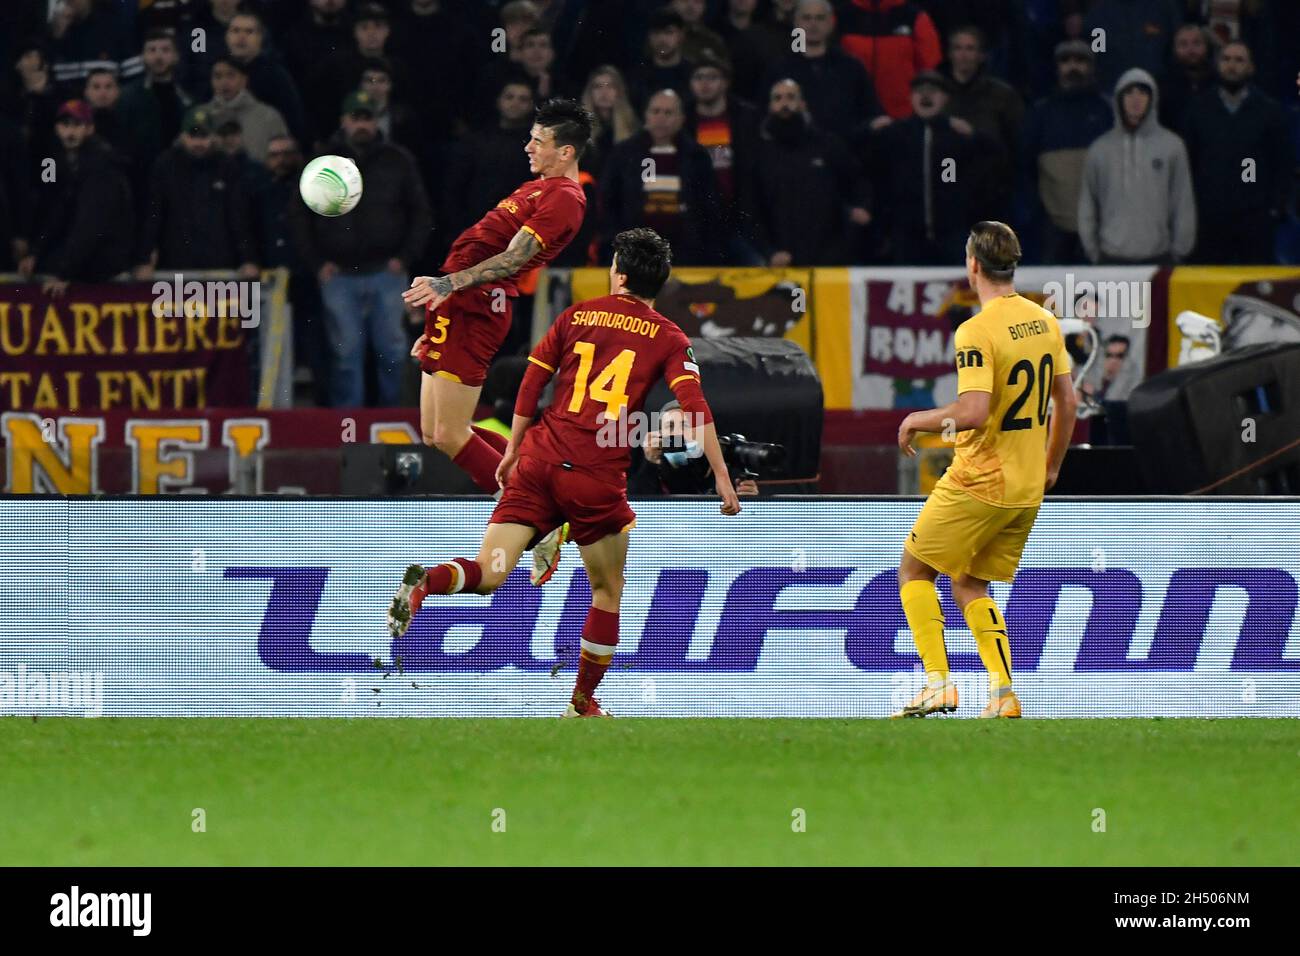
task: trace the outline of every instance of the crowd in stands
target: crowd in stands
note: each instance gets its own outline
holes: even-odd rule
[[[956,264],[971,222],[998,218],[1018,227],[1029,263],[1267,263],[1300,261],[1300,223],[1296,210],[1300,3],[1280,0],[303,0],[9,0],[0,5],[0,270],[40,278],[57,292],[67,283],[176,270],[289,268],[298,321],[318,318],[330,341],[361,341],[384,365],[410,348],[399,296],[414,274],[435,274],[454,236],[529,176],[524,150],[535,105],[556,95],[580,99],[596,116],[596,134],[581,167],[589,202],[584,230],[554,265],[602,263],[615,232],[649,224],[672,240],[678,265]],[[296,197],[303,160],[324,151],[353,157],[364,175],[365,201],[337,221],[312,216]],[[361,403],[361,349],[339,346],[329,354],[304,339],[325,403]]]

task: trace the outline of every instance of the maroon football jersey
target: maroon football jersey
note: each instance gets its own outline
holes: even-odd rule
[[[557,464],[566,463],[619,481],[626,473],[630,460],[630,445],[638,443],[632,429],[616,427],[619,419],[642,410],[649,390],[662,378],[674,392],[686,381],[701,382],[688,337],[678,326],[646,304],[630,295],[611,295],[576,304],[561,314],[528,359],[554,374],[554,398],[538,422],[526,431],[519,453]]]
[[[474,225],[463,231],[454,242],[442,267],[443,272],[448,273],[468,268],[502,252],[521,228],[530,231],[541,245],[541,250],[519,272],[545,265],[561,252],[578,232],[582,224],[586,206],[586,196],[580,183],[565,177],[550,177],[527,181],[488,212]],[[514,278],[510,277],[486,285],[504,288],[510,296],[517,292]]]

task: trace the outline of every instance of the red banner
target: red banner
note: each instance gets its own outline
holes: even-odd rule
[[[57,299],[44,293],[39,284],[5,284],[0,290],[0,411],[69,412],[84,413],[116,409],[137,410],[200,409],[215,406],[244,406],[250,403],[249,337],[260,318],[257,282],[181,282],[170,278],[165,281],[71,286]]]

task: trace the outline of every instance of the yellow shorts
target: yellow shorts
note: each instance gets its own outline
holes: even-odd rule
[[[953,578],[966,574],[985,580],[1011,582],[1040,506],[1009,508],[993,506],[971,496],[940,485],[933,490],[926,501],[905,543],[906,550],[922,562]]]

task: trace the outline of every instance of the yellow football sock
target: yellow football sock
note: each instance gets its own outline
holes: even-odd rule
[[[1011,658],[1006,623],[995,602],[989,596],[969,602],[964,610],[964,616],[975,638],[981,659],[989,675],[990,697],[1007,692],[1011,686]]]
[[[900,589],[900,596],[904,613],[923,663],[929,684],[949,680],[949,669],[943,635],[944,621],[936,589],[933,582],[924,580],[913,580],[903,584]]]

